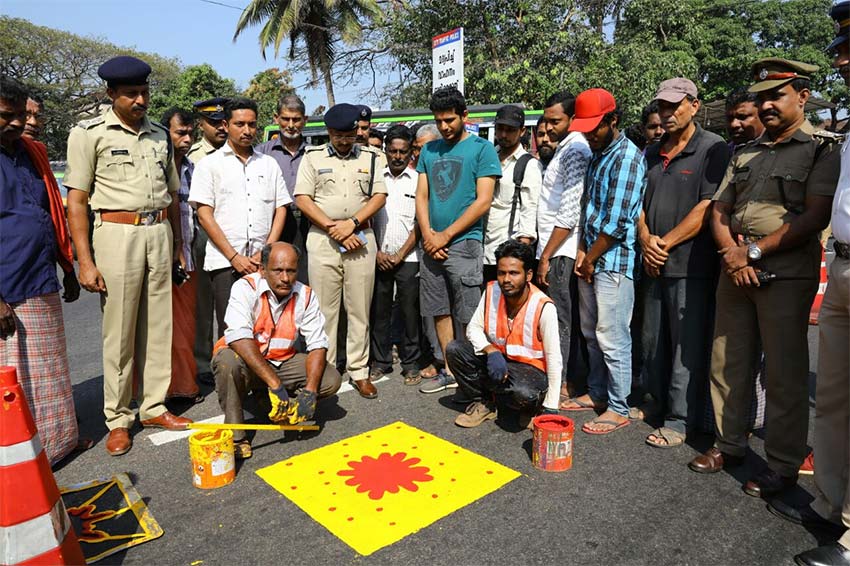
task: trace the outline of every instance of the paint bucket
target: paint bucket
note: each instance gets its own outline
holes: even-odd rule
[[[574,424],[571,419],[558,415],[539,415],[533,419],[533,436],[532,463],[538,469],[549,472],[559,472],[569,470],[572,465],[572,445],[574,433]]]
[[[189,447],[193,476],[193,486],[202,489],[213,489],[227,485],[235,480],[235,464],[233,434],[231,430],[224,429],[215,431],[199,431],[191,435],[189,439]]]

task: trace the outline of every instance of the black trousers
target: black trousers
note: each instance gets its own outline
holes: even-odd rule
[[[447,363],[451,369],[461,390],[469,397],[476,400],[486,399],[495,394],[496,402],[518,410],[537,410],[541,405],[548,389],[548,379],[546,373],[528,364],[507,360],[508,378],[503,382],[495,384],[489,380],[485,355],[476,355],[472,344],[466,340],[454,340],[448,344],[446,351]]]
[[[375,285],[371,310],[371,367],[388,372],[392,370],[392,339],[391,324],[393,308],[393,293],[395,289],[404,330],[399,355],[403,370],[417,370],[422,362],[426,365],[431,361],[423,359],[423,353],[428,351],[423,342],[425,338],[421,332],[419,300],[419,262],[403,262],[393,271],[383,271],[376,268]]]
[[[211,282],[217,327],[217,338],[222,337],[226,326],[224,320],[225,314],[233,283],[239,279],[241,275],[233,269],[228,267],[208,272]]]

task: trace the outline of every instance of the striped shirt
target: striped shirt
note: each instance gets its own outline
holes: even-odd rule
[[[636,278],[639,268],[636,229],[646,184],[646,162],[639,149],[621,133],[610,145],[600,152],[594,152],[587,170],[583,228],[584,242],[588,251],[603,232],[617,241],[598,260],[595,267],[596,272],[608,271],[622,274],[632,279]]]
[[[383,172],[387,195],[386,205],[374,215],[372,223],[378,250],[388,254],[393,254],[399,251],[415,227],[416,222],[415,213],[415,200],[418,178],[418,174],[408,166],[398,177],[394,177],[387,166]],[[402,258],[404,262],[419,262],[418,245],[416,245],[406,257]]]
[[[194,259],[192,255],[192,244],[194,239],[195,227],[195,213],[193,208],[189,203],[189,195],[192,176],[194,169],[194,165],[188,157],[184,157],[179,171],[180,185],[178,192],[179,207],[183,253],[186,263],[186,271],[191,272],[195,271],[195,266]]]

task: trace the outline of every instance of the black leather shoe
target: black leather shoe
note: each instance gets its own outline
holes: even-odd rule
[[[795,562],[801,566],[850,566],[850,551],[837,542],[827,545],[818,547],[799,554],[794,557]]]
[[[781,493],[793,487],[797,484],[798,477],[796,474],[792,476],[782,476],[773,470],[766,468],[753,478],[747,481],[743,488],[746,493],[754,497],[770,497]]]
[[[844,527],[825,519],[812,509],[810,505],[799,507],[791,505],[779,499],[774,499],[768,505],[768,510],[773,514],[787,521],[809,528],[816,529],[839,536],[844,532]]]

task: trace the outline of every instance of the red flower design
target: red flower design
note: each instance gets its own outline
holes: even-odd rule
[[[415,465],[422,461],[418,458],[407,458],[407,453],[399,452],[392,455],[384,451],[377,459],[369,456],[363,456],[360,461],[352,461],[348,462],[349,469],[337,471],[337,476],[351,476],[345,483],[350,486],[357,486],[356,492],[361,493],[368,492],[369,498],[375,500],[381,499],[385,492],[398,493],[403,488],[412,492],[418,491],[418,485],[414,482],[426,482],[434,479],[429,473],[429,467]]]
[[[97,523],[101,521],[113,518],[117,514],[115,510],[97,511],[95,504],[86,504],[76,507],[70,507],[66,509],[70,516],[79,518],[81,521],[81,530],[78,537],[79,542],[97,543],[114,538],[105,532],[96,528]]]

